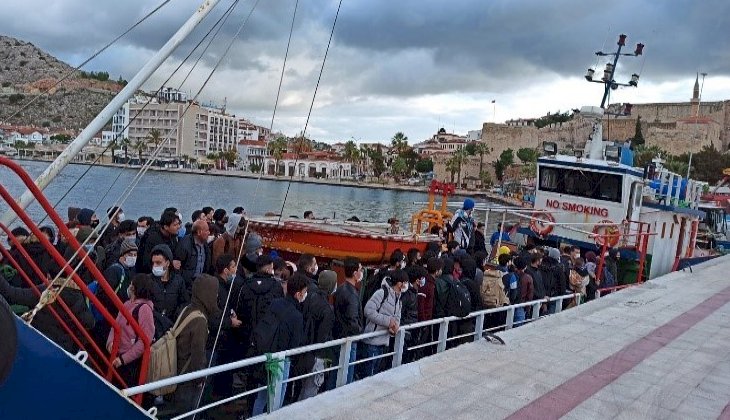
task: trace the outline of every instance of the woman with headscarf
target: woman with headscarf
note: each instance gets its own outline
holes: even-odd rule
[[[588,271],[589,279],[588,285],[586,287],[586,300],[588,301],[592,300],[596,298],[596,293],[598,289],[599,285],[596,273],[597,269],[598,261],[597,256],[594,251],[589,251],[585,253],[585,261],[586,259],[585,269]]]

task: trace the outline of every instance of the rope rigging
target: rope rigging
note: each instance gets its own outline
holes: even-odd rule
[[[342,3],[342,0],[339,0],[338,7],[333,22],[327,45],[320,69],[316,85],[303,130],[301,136],[303,141],[305,138],[317,94],[330,48],[337,22]],[[283,214],[290,189],[301,151],[301,147],[297,151],[294,163],[295,171],[292,171],[287,186],[286,192],[278,218],[277,225],[280,225],[282,214]]]

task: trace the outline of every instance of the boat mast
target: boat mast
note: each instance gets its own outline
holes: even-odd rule
[[[46,169],[34,182],[42,191],[61,172],[88,143],[95,134],[102,129],[111,118],[157,69],[182,42],[188,37],[197,26],[215,7],[220,0],[204,0],[194,13],[167,42],[142,68],[114,98],[64,150]],[[17,203],[24,209],[34,201],[31,191],[25,191]],[[2,216],[2,223],[8,225],[16,219],[16,215],[11,209]]]
[[[627,103],[621,113],[613,113],[605,112],[605,110],[611,90],[616,90],[620,86],[628,86],[637,87],[639,78],[638,74],[634,73],[628,83],[617,83],[614,78],[619,56],[640,56],[643,52],[644,44],[638,43],[633,53],[621,53],[622,49],[625,45],[627,36],[621,33],[617,43],[618,47],[616,52],[610,53],[599,51],[595,53],[598,57],[613,56],[613,62],[606,63],[603,76],[600,80],[594,80],[593,77],[595,73],[595,69],[589,68],[584,78],[590,82],[604,84],[604,93],[601,102],[600,107],[583,107],[581,113],[594,120],[592,134],[585,148],[585,153],[588,158],[602,160],[602,117],[605,115],[630,115],[631,109],[631,105]]]

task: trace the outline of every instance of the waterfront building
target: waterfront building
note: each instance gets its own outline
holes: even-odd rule
[[[264,163],[264,159],[269,155],[266,142],[261,140],[242,140],[244,139],[238,141],[237,148],[240,163],[239,168],[245,171],[256,172],[261,168]]]
[[[341,157],[332,152],[326,152],[315,151],[311,152],[303,152],[298,155],[294,153],[284,153],[282,159],[278,161],[278,169],[276,160],[271,156],[264,157],[265,172],[268,176],[277,174],[287,176],[293,176],[301,178],[315,178],[344,179],[351,178],[353,174],[352,169],[352,164],[343,160]]]
[[[271,134],[271,130],[269,128],[258,125],[246,119],[238,119],[238,140],[244,140],[263,141],[268,142],[273,138]]]

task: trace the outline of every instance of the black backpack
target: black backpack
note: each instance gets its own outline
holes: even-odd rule
[[[445,279],[448,288],[445,309],[447,316],[465,317],[470,313],[472,308],[471,297],[469,290],[463,283],[452,279]]]
[[[251,329],[255,328],[261,320],[265,317],[274,298],[273,293],[260,294],[254,293],[251,287],[253,281],[258,281],[254,277],[246,280],[239,290],[235,307],[236,313],[240,319],[244,319]]]
[[[251,334],[251,355],[253,356],[285,350],[277,338],[278,338],[281,322],[277,316],[269,310],[256,325]]]
[[[162,337],[173,326],[173,322],[168,318],[157,311],[153,309],[153,315],[155,330],[154,334],[153,341],[156,341]],[[132,315],[139,324],[139,320],[138,316],[140,308],[145,303],[140,303],[132,310]]]
[[[388,271],[388,267],[383,267],[367,279],[362,290],[362,305],[363,311],[365,306],[370,299],[381,286],[383,280],[386,276]],[[387,298],[387,292],[386,295]]]

